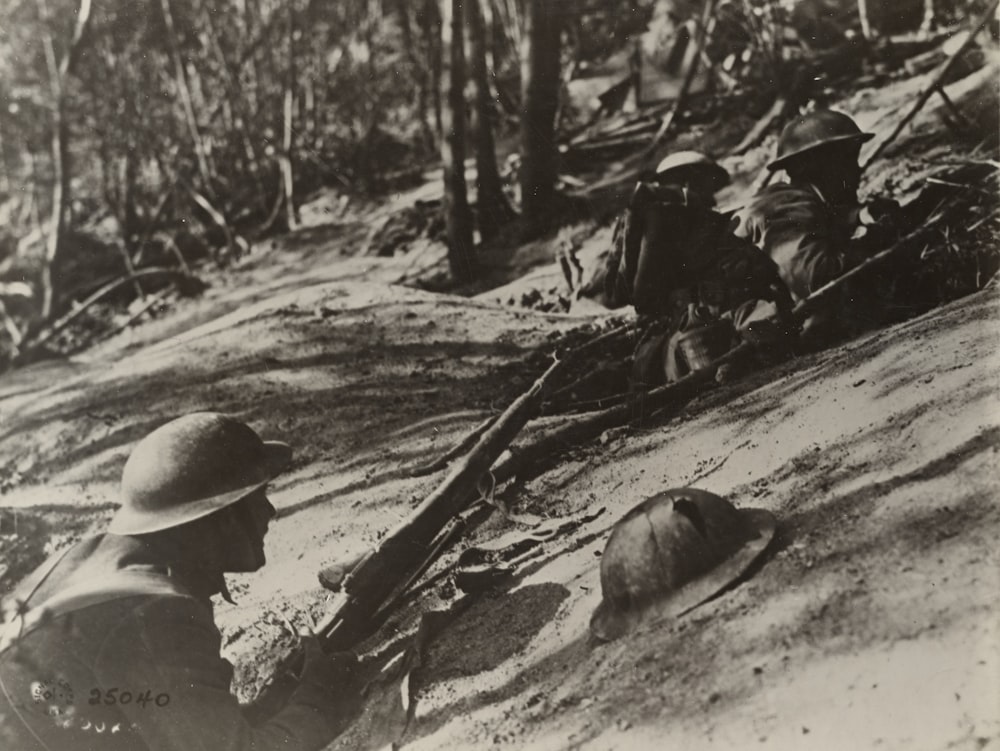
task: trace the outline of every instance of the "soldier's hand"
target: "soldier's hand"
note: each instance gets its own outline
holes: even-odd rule
[[[329,654],[323,651],[319,641],[314,635],[302,635],[301,643],[304,662],[300,678],[301,682],[307,682],[327,687],[350,682],[353,678],[358,662],[357,657],[351,652],[340,652]]]
[[[900,232],[901,209],[899,203],[891,199],[881,198],[875,198],[862,207],[859,216],[860,225],[855,235],[855,245],[854,252],[859,256],[858,260],[862,260],[869,255],[889,246],[899,238]]]
[[[869,223],[881,223],[890,220],[894,222],[898,221],[900,217],[901,209],[900,203],[896,200],[883,197],[875,197],[867,202],[863,208],[862,215],[863,222],[866,214],[871,218]]]

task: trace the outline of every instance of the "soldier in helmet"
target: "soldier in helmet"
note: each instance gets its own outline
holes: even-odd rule
[[[144,438],[131,453],[122,476],[122,503],[106,534],[85,540],[54,556],[26,579],[13,596],[0,649],[0,735],[4,749],[176,750],[315,749],[327,744],[343,727],[354,692],[349,681],[354,658],[325,656],[314,638],[304,638],[305,659],[298,685],[284,708],[267,721],[252,727],[231,692],[232,666],[220,656],[221,638],[213,618],[211,596],[229,597],[223,573],[256,571],[265,563],[263,540],[275,511],[266,494],[266,485],[290,463],[291,449],[284,443],[263,441],[245,423],[217,413],[194,413],[169,422]]]
[[[635,286],[640,256],[661,257],[665,253],[654,253],[657,237],[670,233],[670,227],[665,226],[663,212],[656,209],[665,205],[688,206],[709,211],[715,207],[715,193],[730,183],[729,173],[710,157],[695,151],[682,151],[667,156],[658,164],[652,180],[637,183],[626,209],[615,226],[612,252],[608,258],[604,282],[606,297],[611,308],[632,304],[641,312],[654,312],[655,308],[662,307],[662,301],[648,300],[640,293],[637,300]],[[665,294],[667,290],[655,290],[658,296]],[[631,241],[631,247],[627,247],[626,239]]]
[[[858,231],[862,216],[857,196],[862,170],[859,164],[860,147],[874,135],[863,132],[849,116],[833,110],[819,110],[796,118],[784,128],[778,142],[778,158],[768,165],[770,171],[785,170],[789,181],[764,187],[737,216],[740,224],[735,233],[753,242],[775,261],[794,301],[802,300],[861,260],[866,248],[884,242],[893,231],[892,214],[898,205],[891,201],[875,201],[867,209],[873,221],[865,230],[865,242],[855,242],[851,239]],[[816,314],[804,323],[803,332],[815,338],[843,331],[844,320],[836,320],[832,311]]]
[[[654,183],[638,183],[627,209],[615,229],[614,248],[608,260],[604,288],[611,307],[633,304],[646,330],[634,354],[632,385],[647,388],[673,381],[702,366],[726,351],[741,338],[783,337],[791,302],[772,261],[748,242],[733,235],[730,220],[714,210],[714,194],[729,182],[728,173],[709,157],[689,150],[668,156],[658,165]],[[755,320],[753,333],[743,325],[743,310],[754,310],[759,300],[771,301],[776,312],[776,322]]]

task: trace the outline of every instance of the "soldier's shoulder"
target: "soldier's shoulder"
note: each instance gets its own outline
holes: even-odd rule
[[[798,203],[819,204],[823,202],[816,191],[809,186],[790,183],[776,183],[763,188],[751,199],[751,203],[765,206],[772,205],[779,205],[787,203]]]
[[[767,186],[756,193],[738,213],[745,218],[755,217],[763,219],[772,219],[788,213],[803,214],[810,214],[822,211],[823,206],[822,199],[808,186],[797,185],[789,183],[779,183]]]

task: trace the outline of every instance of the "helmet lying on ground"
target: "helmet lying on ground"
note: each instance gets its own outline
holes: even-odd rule
[[[599,640],[608,641],[624,635],[645,618],[680,616],[715,596],[742,574],[769,544],[775,531],[775,518],[770,512],[759,509],[737,509],[725,499],[705,491],[689,488],[663,491],[634,507],[615,525],[602,557],[600,575],[603,599],[591,618],[590,629]]]

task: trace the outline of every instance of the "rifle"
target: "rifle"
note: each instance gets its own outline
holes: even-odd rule
[[[393,530],[374,548],[361,557],[348,573],[326,617],[317,625],[316,632],[327,652],[349,650],[373,633],[388,615],[388,605],[429,565],[456,531],[455,517],[480,496],[478,489],[480,480],[488,475],[490,468],[528,421],[537,414],[555,379],[575,357],[556,359],[528,390],[516,399],[481,436],[475,446],[411,515]]]

